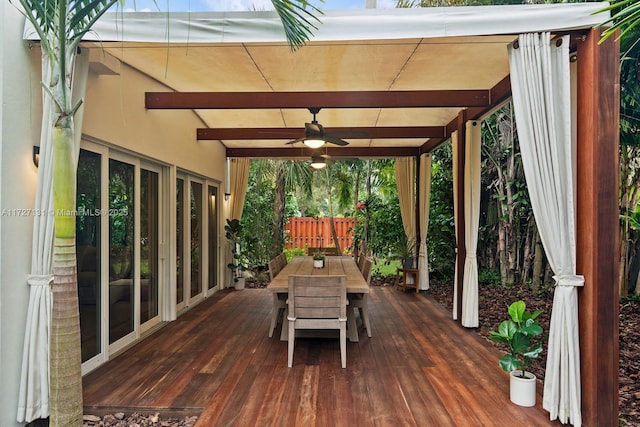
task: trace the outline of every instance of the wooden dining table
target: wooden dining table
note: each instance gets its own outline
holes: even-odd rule
[[[346,276],[347,295],[357,295],[366,301],[369,291],[369,286],[351,256],[327,256],[325,259],[325,264],[324,268],[314,268],[313,256],[298,256],[289,261],[285,266],[273,279],[267,287],[274,295],[274,303],[273,310],[278,310],[276,303],[278,299],[284,294],[288,294],[289,275],[342,275]],[[347,307],[347,331],[348,337],[351,342],[356,342],[359,340],[354,310]],[[282,322],[281,340],[286,341],[288,336],[288,324],[286,313]]]

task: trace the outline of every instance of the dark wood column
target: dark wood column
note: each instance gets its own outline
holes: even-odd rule
[[[619,298],[617,285],[619,242],[618,195],[619,93],[619,46],[613,37],[598,46],[601,30],[591,30],[583,41],[578,42],[577,53],[577,273],[585,276],[585,285],[578,292],[579,303],[583,423],[587,426],[618,425],[618,326]]]
[[[457,145],[457,193],[456,197],[457,207],[456,219],[457,223],[456,239],[457,255],[457,281],[455,285],[457,289],[457,300],[456,304],[457,310],[457,322],[461,324],[462,313],[462,297],[463,287],[464,267],[466,254],[465,233],[465,212],[464,193],[466,145],[466,132],[467,110],[461,110],[458,116],[457,127],[458,140]]]

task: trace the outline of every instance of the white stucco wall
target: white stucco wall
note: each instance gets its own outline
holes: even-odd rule
[[[84,135],[136,153],[218,181],[223,181],[225,168],[225,149],[218,141],[196,141],[196,128],[205,126],[192,110],[146,110],[144,103],[145,91],[172,91],[168,87],[122,64],[119,75],[99,75],[90,71],[87,88],[83,130]]]
[[[2,124],[0,132],[0,208],[3,213],[0,219],[0,427],[19,425],[16,421],[17,401],[23,342],[29,291],[26,279],[30,266],[31,240],[33,217],[26,211],[13,211],[17,209],[33,209],[37,170],[32,161],[32,146],[38,144],[40,118],[37,111],[41,94],[32,92],[40,86],[31,84],[31,78],[40,73],[33,69],[30,52],[22,40],[23,18],[13,5],[3,0],[0,4],[0,115]]]
[[[16,413],[23,342],[29,291],[26,281],[30,266],[32,225],[33,219],[28,210],[33,208],[37,170],[32,161],[32,147],[39,144],[41,106],[39,49],[30,50],[22,39],[24,18],[12,5],[3,1],[0,5],[0,114],[2,122],[0,130],[0,209],[4,211],[0,225],[0,427],[17,426]],[[204,126],[193,111],[146,111],[144,107],[144,92],[170,90],[163,85],[122,65],[119,76],[100,75],[90,72],[86,100],[83,134],[91,140],[124,150],[217,181],[224,181],[225,152],[221,144],[214,141],[196,142],[196,128]],[[16,212],[27,213],[11,215]]]

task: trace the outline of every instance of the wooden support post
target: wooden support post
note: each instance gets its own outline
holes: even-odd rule
[[[457,141],[457,192],[456,196],[457,202],[457,212],[456,216],[457,224],[456,236],[457,258],[457,282],[455,285],[457,288],[457,299],[456,303],[457,311],[457,320],[461,325],[462,313],[462,297],[463,289],[464,267],[466,255],[465,232],[465,206],[464,202],[465,172],[466,132],[467,110],[461,110],[458,116],[457,129],[458,140]]]
[[[598,46],[601,30],[591,30],[583,41],[578,41],[577,52],[577,267],[577,273],[585,276],[585,286],[579,290],[579,320],[580,334],[583,424],[589,426],[618,425],[618,319],[619,305],[617,284],[619,243],[618,199],[619,89],[619,46],[613,37]]]

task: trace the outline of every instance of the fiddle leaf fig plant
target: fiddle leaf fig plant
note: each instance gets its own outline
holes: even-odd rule
[[[531,313],[526,310],[526,304],[521,300],[513,303],[509,306],[508,311],[510,318],[501,322],[497,331],[493,331],[489,332],[489,339],[495,342],[507,344],[510,350],[498,361],[502,369],[508,372],[519,370],[520,374],[518,376],[525,377],[525,373],[530,364],[532,358],[536,358],[542,353],[542,344],[539,339],[543,329],[536,319],[542,312],[538,311]]]
[[[243,227],[239,219],[226,219],[227,223],[224,228],[225,232],[225,236],[231,243],[231,250],[233,258],[233,261],[226,266],[232,271],[234,282],[237,282],[242,276],[242,271],[246,268],[246,264],[242,252],[241,242]]]

